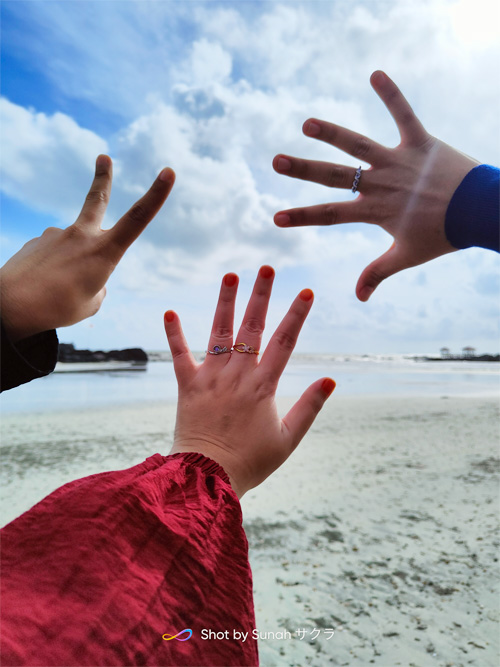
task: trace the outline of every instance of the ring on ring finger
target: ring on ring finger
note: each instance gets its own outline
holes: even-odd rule
[[[352,194],[357,192],[360,179],[361,178],[362,168],[360,165],[359,168],[356,170],[351,190],[352,190]]]
[[[211,355],[218,355],[226,353],[231,353],[231,349],[226,346],[214,345],[212,349],[210,350],[206,350],[206,354],[207,353]]]

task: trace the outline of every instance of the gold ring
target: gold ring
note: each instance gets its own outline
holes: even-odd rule
[[[247,343],[239,342],[241,343],[236,343],[233,347],[233,349],[239,352],[244,353],[254,354],[258,355],[259,351],[257,350],[252,346],[245,344]]]

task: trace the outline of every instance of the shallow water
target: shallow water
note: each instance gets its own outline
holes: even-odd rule
[[[317,355],[297,355],[292,358],[281,380],[278,390],[278,396],[298,396],[315,380],[324,376],[333,377],[337,384],[337,395],[491,395],[500,392],[500,364],[479,362],[418,362],[398,356],[392,357],[353,357]],[[54,373],[45,378],[21,386],[0,396],[0,410],[1,414],[87,409],[97,407],[146,404],[159,401],[176,402],[177,388],[172,362],[150,362],[146,371],[83,373]]]

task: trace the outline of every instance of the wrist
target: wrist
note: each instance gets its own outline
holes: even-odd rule
[[[29,326],[25,325],[22,321],[18,322],[15,317],[11,317],[11,314],[8,309],[4,309],[2,305],[1,316],[4,330],[10,341],[14,344],[38,334],[51,329],[41,329],[33,325]]]
[[[27,321],[26,314],[29,310],[23,302],[22,298],[11,290],[6,283],[5,279],[0,275],[0,297],[1,301],[0,305],[2,321],[4,330],[12,343],[15,343],[21,340],[42,332],[36,326],[33,319]]]
[[[220,446],[201,439],[194,439],[189,441],[175,442],[174,443],[168,455],[183,453],[195,453],[200,454],[216,462],[225,472],[229,480],[232,489],[240,500],[247,490],[238,480],[238,476],[234,474],[234,462],[231,462],[231,455]]]
[[[4,330],[11,342],[15,343],[41,332],[34,328],[25,326],[13,312],[10,307],[5,307],[2,299],[1,316]]]

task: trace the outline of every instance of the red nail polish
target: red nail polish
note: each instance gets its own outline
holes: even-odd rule
[[[314,295],[312,291],[308,288],[306,288],[299,293],[299,296],[303,301],[308,302],[313,299]]]
[[[334,380],[330,378],[325,378],[322,383],[321,388],[326,395],[330,396],[334,390],[336,386],[336,384]]]
[[[260,271],[259,272],[260,277],[267,279],[269,279],[274,276],[274,269],[271,267],[266,265],[266,266],[261,267]]]
[[[166,311],[164,317],[165,321],[170,323],[171,322],[175,319],[175,315],[174,311],[168,310],[170,311]]]
[[[237,275],[233,273],[228,273],[224,278],[224,284],[229,287],[233,286],[237,283],[238,277]]]

